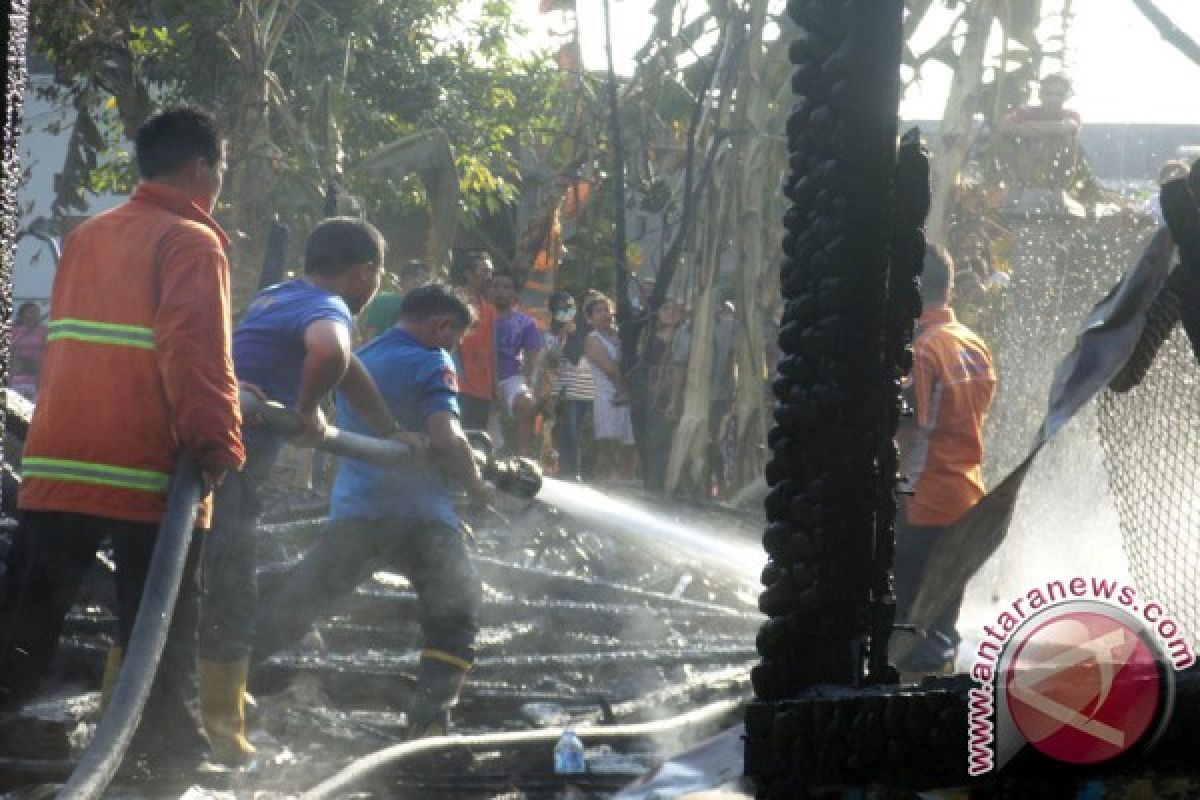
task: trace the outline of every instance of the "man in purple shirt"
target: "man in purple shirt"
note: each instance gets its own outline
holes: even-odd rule
[[[514,309],[518,294],[517,280],[511,272],[495,272],[492,281],[492,301],[496,309],[494,336],[497,359],[497,374],[500,398],[510,417],[514,420],[516,432],[516,456],[528,456],[531,448],[533,425],[536,407],[531,387],[543,348],[542,336],[533,318]]]

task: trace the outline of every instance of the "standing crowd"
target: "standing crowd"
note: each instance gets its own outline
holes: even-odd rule
[[[476,321],[453,354],[459,385],[463,427],[486,432],[518,456],[533,458],[554,475],[569,480],[640,481],[651,491],[663,491],[674,433],[682,412],[691,343],[690,321],[682,303],[668,297],[653,315],[648,310],[653,281],[637,281],[634,364],[623,362],[629,355],[616,321],[616,302],[597,290],[586,290],[578,298],[565,290],[554,293],[547,302],[545,329],[518,305],[522,287],[517,273],[494,268],[490,255],[481,251],[457,252],[451,273],[472,307]],[[731,459],[736,436],[731,422],[737,375],[733,359],[734,309],[727,301],[718,308],[716,319],[711,440],[715,443],[712,491],[724,490],[722,462]],[[396,317],[396,294],[378,297],[359,318],[362,337],[367,342]]]

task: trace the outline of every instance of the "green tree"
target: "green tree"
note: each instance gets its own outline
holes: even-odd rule
[[[230,171],[218,215],[233,235],[235,300],[244,300],[255,286],[267,229],[273,213],[304,227],[322,214],[322,191],[327,181],[338,181],[371,218],[396,235],[413,230],[403,223],[423,214],[427,198],[417,177],[356,174],[351,168],[387,143],[423,131],[443,129],[453,149],[461,191],[461,217],[470,222],[499,216],[518,194],[524,156],[551,157],[559,120],[554,110],[561,86],[547,57],[516,58],[508,47],[515,34],[510,0],[487,0],[466,23],[459,21],[466,5],[458,0],[234,0],[76,0],[70,3],[37,0],[32,7],[35,42],[52,59],[78,103],[80,119],[109,124],[128,136],[157,105],[195,101],[216,111],[231,133]],[[62,187],[128,187],[134,181],[130,165],[118,159],[98,164],[87,155],[102,145],[93,137],[79,144],[80,157],[67,164]]]

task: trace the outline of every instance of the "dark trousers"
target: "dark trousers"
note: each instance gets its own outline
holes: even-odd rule
[[[556,424],[556,443],[559,454],[559,477],[566,479],[575,479],[582,475],[581,441],[583,422],[587,413],[591,411],[592,401],[564,398],[559,407],[560,411]]]
[[[471,562],[463,533],[440,523],[430,522],[345,519],[332,521],[316,543],[277,583],[278,589],[264,594],[255,643],[255,658],[260,660],[300,639],[339,600],[379,569],[391,569],[407,577],[418,596],[424,648],[443,652],[472,663],[482,592],[481,582]]]
[[[463,394],[460,394],[458,399],[460,410],[460,419],[462,427],[466,430],[473,430],[486,431],[488,427],[488,419],[491,411],[492,401]]]
[[[894,567],[897,623],[908,623],[913,602],[922,582],[938,580],[939,576],[927,574],[926,568],[935,545],[947,535],[949,529],[938,526],[912,526],[904,522],[902,514],[896,525],[896,545]],[[964,594],[961,589],[952,602],[938,616],[923,635],[919,635],[919,643],[900,666],[905,671],[931,670],[940,667],[946,656],[961,640],[955,626]]]
[[[56,651],[65,618],[104,538],[110,538],[114,552],[118,626],[115,644],[125,648],[130,639],[157,536],[157,524],[128,522],[72,513],[48,512],[25,512],[11,553],[3,606],[0,612],[0,707],[17,708],[35,692]],[[198,590],[196,578],[202,539],[199,531],[193,537],[167,641],[140,727],[163,741],[176,736],[198,737],[198,723],[187,704],[195,695],[195,641]]]
[[[229,663],[249,656],[253,645],[258,594],[256,547],[256,526],[261,507],[258,492],[268,478],[280,448],[278,443],[270,441],[262,445],[247,444],[247,461],[242,471],[229,474],[215,493],[212,526],[206,538],[200,570],[201,591],[198,647],[200,659]]]
[[[662,491],[665,487],[665,482],[676,422],[670,418],[659,408],[652,407],[646,410],[647,419],[646,430],[641,440],[643,470],[645,487],[652,491]]]

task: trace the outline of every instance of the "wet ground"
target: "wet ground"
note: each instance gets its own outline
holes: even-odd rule
[[[629,530],[628,522],[605,526],[603,514],[569,515],[538,501],[523,508],[515,502],[474,521],[476,562],[485,584],[483,625],[478,644],[478,660],[454,717],[454,731],[461,735],[592,726],[613,728],[665,718],[749,695],[749,669],[757,659],[753,641],[759,624],[756,582],[748,570],[723,567],[647,530]],[[414,595],[404,577],[381,570],[332,611],[299,646],[275,656],[251,681],[255,704],[249,713],[249,735],[263,755],[253,770],[177,772],[128,767],[109,796],[130,798],[285,797],[309,789],[361,756],[405,740],[405,709],[413,687],[419,639]],[[678,735],[585,738],[590,772],[568,782],[552,773],[552,742],[520,746],[457,746],[409,760],[343,796],[481,798],[608,797],[670,753],[740,719],[735,708]],[[70,617],[50,696],[0,724],[0,787],[12,789],[11,797],[35,797],[63,778],[89,736],[98,714],[97,687],[111,621],[101,580]],[[297,556],[320,530],[320,500],[312,496],[278,497],[260,530],[260,561],[265,577]],[[681,524],[695,535],[714,528],[753,544],[761,528],[754,518],[728,511],[681,506],[676,513],[657,514],[663,524]]]

